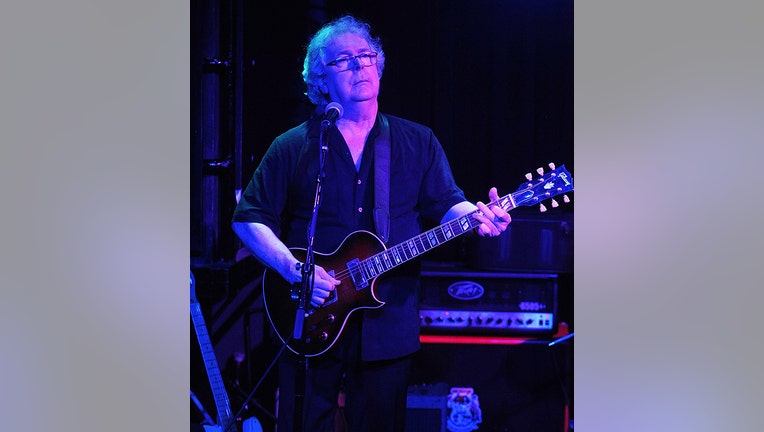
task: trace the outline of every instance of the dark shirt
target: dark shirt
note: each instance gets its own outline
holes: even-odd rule
[[[320,153],[318,141],[306,139],[313,120],[305,122],[277,137],[269,148],[242,195],[233,217],[234,222],[257,222],[269,226],[288,247],[307,248],[307,227],[312,215]],[[387,245],[395,245],[410,239],[437,224],[451,207],[465,200],[463,192],[455,183],[449,164],[442,147],[429,127],[386,114],[390,127],[391,156],[390,169],[390,238]],[[336,250],[347,236],[357,230],[375,231],[372,212],[374,206],[373,169],[374,141],[380,131],[380,122],[378,117],[365,145],[360,170],[356,170],[346,143],[337,128],[330,129],[321,195],[321,204],[317,219],[314,240],[314,251],[329,254]],[[419,347],[418,279],[420,262],[416,259],[379,277],[376,286],[377,297],[386,303],[381,309],[363,309],[362,357],[366,360],[379,360],[399,357],[416,351]]]

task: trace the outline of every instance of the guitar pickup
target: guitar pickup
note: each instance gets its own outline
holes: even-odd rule
[[[369,285],[367,278],[364,275],[360,264],[360,260],[356,258],[356,259],[349,261],[346,265],[350,274],[352,280],[357,290],[363,289]]]

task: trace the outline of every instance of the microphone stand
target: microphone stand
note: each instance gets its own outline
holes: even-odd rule
[[[325,135],[326,130],[334,123],[327,119],[321,121],[320,138],[320,148],[319,169],[316,180],[316,189],[312,217],[307,229],[307,246],[305,263],[300,266],[302,278],[299,293],[298,307],[296,312],[293,340],[301,340],[308,303],[312,295],[315,273],[315,267],[313,245],[318,211],[321,203],[322,181],[325,176],[324,169],[326,154],[328,150]],[[294,431],[303,431],[305,390],[307,385],[306,380],[308,363],[304,354],[298,354],[298,364],[296,369],[295,386],[295,426]]]

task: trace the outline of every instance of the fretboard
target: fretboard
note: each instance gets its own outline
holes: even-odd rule
[[[351,269],[351,273],[360,274],[362,280],[368,281],[433,249],[478,227],[481,222],[472,216],[480,210],[471,212],[429,230],[406,241],[391,247],[358,263],[358,268]],[[516,206],[512,193],[486,205],[490,207],[497,205],[508,211]]]
[[[200,304],[198,303],[191,303],[191,316],[200,346],[203,362],[204,362],[216,406],[219,426],[223,432],[236,432],[237,428],[233,425],[232,412],[222,376],[220,372],[215,354],[201,310]]]

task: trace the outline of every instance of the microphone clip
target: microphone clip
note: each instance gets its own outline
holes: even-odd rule
[[[334,125],[337,120],[342,117],[344,111],[343,106],[336,102],[331,102],[325,106],[323,118],[321,123],[323,130],[325,130]]]

